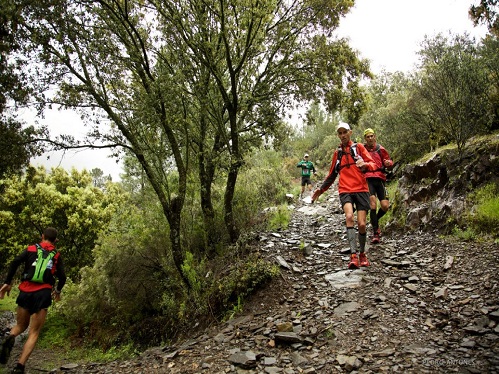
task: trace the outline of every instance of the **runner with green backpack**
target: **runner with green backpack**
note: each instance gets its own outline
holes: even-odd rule
[[[63,262],[59,252],[55,248],[57,237],[57,230],[50,227],[43,230],[41,243],[35,245],[31,245],[13,260],[4,283],[0,290],[0,299],[4,298],[5,294],[9,295],[12,287],[11,283],[19,266],[24,264],[24,269],[19,287],[20,292],[16,301],[18,305],[17,312],[17,323],[11,330],[9,335],[5,337],[0,348],[0,364],[7,364],[16,336],[22,333],[30,326],[28,336],[17,364],[11,373],[24,373],[25,365],[36,344],[38,337],[46,319],[48,308],[52,303],[52,298],[56,301],[60,301],[60,293],[66,282],[66,278]]]

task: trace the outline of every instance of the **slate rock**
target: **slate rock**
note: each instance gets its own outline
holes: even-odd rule
[[[348,302],[340,305],[334,309],[334,314],[338,316],[342,316],[348,313],[357,311],[361,306],[358,302]]]
[[[246,369],[250,369],[256,367],[257,363],[256,354],[251,351],[247,351],[243,352],[238,352],[233,354],[229,356],[228,361],[235,365]]]
[[[289,343],[299,343],[303,340],[302,339],[299,335],[294,332],[277,332],[274,337],[276,341],[284,342]]]

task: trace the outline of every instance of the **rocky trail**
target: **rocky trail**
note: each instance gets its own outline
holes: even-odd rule
[[[74,364],[66,362],[52,372],[85,373],[252,373],[282,374],[313,373],[499,373],[499,245],[455,242],[439,238],[436,233],[410,232],[406,233],[384,232],[380,244],[367,246],[371,267],[352,271],[347,269],[349,256],[342,211],[335,191],[325,203],[311,205],[300,202],[294,207],[292,221],[288,230],[260,235],[255,249],[266,259],[279,264],[282,274],[244,303],[242,312],[230,321],[209,328],[178,345],[151,348],[135,359],[104,364]],[[36,351],[28,362],[27,373],[39,373],[44,352]]]

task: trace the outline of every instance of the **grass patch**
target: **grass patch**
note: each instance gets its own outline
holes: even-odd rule
[[[473,231],[487,234],[495,238],[499,238],[499,184],[495,183],[489,183],[484,186],[474,192],[475,193],[470,194],[468,198],[475,203],[475,207],[468,215],[469,229]]]
[[[15,311],[17,307],[16,300],[19,293],[18,286],[19,285],[13,285],[9,296],[5,295],[4,299],[0,300],[0,312],[7,312],[5,311],[15,312]]]
[[[461,241],[476,241],[477,237],[476,233],[470,228],[463,230],[457,226],[455,226],[452,231],[452,236],[459,239]]]
[[[118,346],[113,346],[108,349],[104,349],[87,344],[81,339],[75,338],[76,334],[76,326],[73,325],[52,306],[50,306],[46,322],[41,332],[36,349],[45,353],[43,363],[44,369],[50,370],[64,363],[71,362],[77,363],[90,362],[108,362],[123,359],[128,359],[139,354],[131,343]]]
[[[452,151],[457,150],[457,146],[455,143],[451,143],[444,146],[440,147],[433,151],[426,154],[419,159],[414,162],[416,164],[425,163],[436,155],[441,154],[447,151]]]
[[[54,308],[52,305],[49,309],[46,322],[41,332],[40,337],[37,343],[37,347],[42,348],[59,347],[63,347],[67,346],[68,342],[72,333],[70,327],[67,323],[64,318],[59,317],[57,313],[54,313]]]
[[[287,205],[285,204],[279,206],[275,209],[269,211],[269,216],[267,225],[267,229],[270,230],[286,229],[288,227],[291,217],[291,212]]]
[[[228,275],[218,280],[213,297],[219,300],[226,311],[223,320],[227,320],[233,317],[243,310],[243,306],[246,299],[257,290],[264,286],[270,280],[280,274],[280,270],[277,265],[268,262],[260,258],[256,255],[250,255],[242,262],[232,269]]]

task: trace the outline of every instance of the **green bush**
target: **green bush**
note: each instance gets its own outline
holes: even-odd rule
[[[281,205],[274,209],[269,210],[267,222],[267,230],[274,230],[285,229],[288,227],[291,217],[291,211],[287,205]]]
[[[6,311],[10,311],[14,312],[15,311],[17,306],[16,301],[19,291],[18,286],[14,283],[13,282],[11,291],[9,296],[5,295],[4,299],[1,301],[0,306],[0,312]]]
[[[264,217],[261,213],[265,207],[274,206],[282,204],[286,201],[286,194],[290,192],[291,188],[291,177],[286,170],[281,155],[275,151],[269,150],[259,150],[254,153],[241,171],[236,188],[234,202],[234,210],[236,219],[242,231],[249,229],[253,230],[255,226],[263,223]]]
[[[69,284],[64,289],[64,297],[60,304],[60,315],[71,325],[76,326],[73,337],[93,344],[106,351],[117,345],[125,345],[142,337],[133,327],[148,319],[152,315],[161,315],[165,312],[161,303],[163,293],[168,292],[179,296],[179,303],[182,297],[176,271],[173,270],[169,256],[166,224],[159,208],[153,204],[146,209],[140,209],[130,204],[123,204],[111,222],[108,231],[102,233],[99,243],[93,250],[94,263],[80,269],[81,279],[78,285]],[[168,325],[163,321],[152,331],[154,335],[148,336],[151,342],[160,343],[168,332],[168,328],[175,325],[178,308],[178,304],[175,309],[169,311],[172,317]]]
[[[470,228],[468,228],[464,230],[462,229],[458,226],[454,226],[452,230],[452,235],[462,241],[473,241],[477,239],[477,236],[475,232]]]
[[[470,195],[468,198],[474,201],[475,207],[468,215],[469,228],[475,232],[485,233],[496,238],[499,236],[499,184],[495,183],[489,183],[479,189]]]
[[[232,262],[230,270],[214,284],[216,287],[213,291],[212,300],[219,300],[216,302],[219,306],[217,309],[223,312],[226,318],[232,316],[234,312],[242,310],[242,304],[247,297],[271,279],[279,274],[279,269],[277,265],[270,263],[260,258],[255,254],[244,257],[244,261]]]

